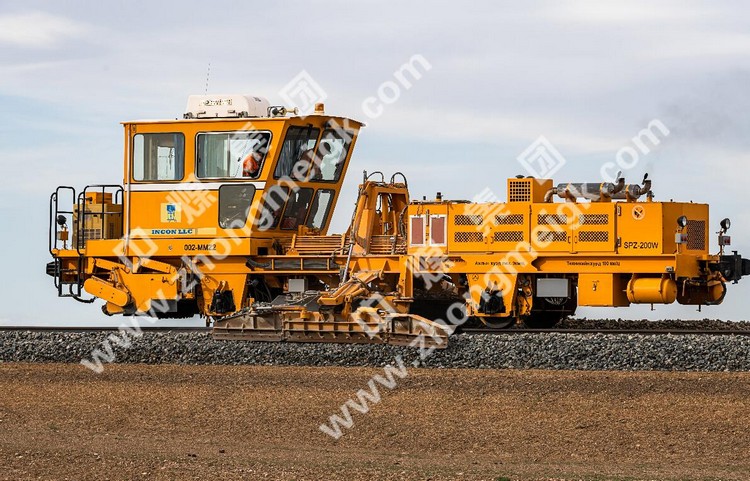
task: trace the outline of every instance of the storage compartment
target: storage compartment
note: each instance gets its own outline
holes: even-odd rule
[[[74,232],[74,239],[78,239],[79,247],[84,248],[87,240],[114,239],[120,239],[122,235],[122,204],[114,204],[111,193],[91,192],[86,194],[81,210],[81,204],[74,205],[73,222],[74,229],[79,228],[80,232]]]
[[[625,307],[630,305],[625,290],[629,276],[625,279],[619,274],[580,274],[578,278],[578,306],[607,307]]]

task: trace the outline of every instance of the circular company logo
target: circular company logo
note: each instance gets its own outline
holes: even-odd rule
[[[645,210],[642,205],[637,205],[633,207],[632,211],[632,215],[635,220],[642,220],[645,216]]]

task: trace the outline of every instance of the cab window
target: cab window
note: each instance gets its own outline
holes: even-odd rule
[[[310,127],[290,127],[287,131],[275,170],[274,175],[275,178],[290,177],[303,181],[313,157],[313,152],[320,130]]]
[[[301,188],[290,193],[281,221],[281,229],[286,230],[295,230],[300,225],[304,225],[313,195],[313,190],[308,188]]]
[[[196,174],[198,178],[235,178],[254,179],[259,177],[270,144],[271,134],[267,132],[231,132],[227,133],[202,133],[197,135],[197,165]]]
[[[281,220],[281,215],[284,210],[284,207],[289,196],[287,187],[278,185],[274,185],[265,191],[263,198],[262,207],[258,215],[257,223],[259,230],[264,231],[276,228]]]
[[[334,190],[324,189],[319,189],[316,193],[306,225],[313,229],[321,229],[325,224],[331,208],[334,194]]]
[[[325,131],[318,146],[316,154],[314,158],[310,180],[315,181],[338,181],[342,173],[345,159],[346,159],[351,139],[342,137],[338,132],[329,129]]]
[[[241,228],[245,226],[252,203],[255,192],[255,185],[247,183],[223,184],[219,189],[219,200],[218,204],[219,226],[224,229]]]
[[[150,133],[135,135],[133,141],[133,179],[137,181],[167,181],[182,180],[184,173],[184,135],[180,133]]]
[[[328,214],[331,210],[331,206],[333,202],[333,197],[334,191],[327,189],[319,189],[315,194],[315,198],[310,209],[310,214],[307,219],[307,227],[314,229],[322,229],[328,218]]]

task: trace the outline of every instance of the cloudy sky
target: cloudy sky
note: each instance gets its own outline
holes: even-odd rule
[[[471,198],[487,187],[504,199],[506,177],[526,172],[515,158],[540,136],[547,138],[568,162],[554,175],[557,181],[600,181],[602,164],[614,161],[620,148],[633,146],[632,137],[656,118],[670,131],[624,175],[635,183],[648,171],[657,199],[691,200],[711,203],[713,224],[726,215],[732,219],[733,247],[750,255],[750,219],[745,209],[750,161],[750,9],[744,2],[444,2],[192,2],[46,2],[5,0],[0,6],[0,157],[4,180],[0,195],[0,244],[5,274],[0,321],[81,323],[104,321],[97,307],[57,298],[45,272],[48,196],[59,183],[80,186],[90,183],[121,183],[122,120],[138,118],[174,118],[182,114],[188,94],[204,92],[210,63],[209,93],[255,93],[280,104],[283,87],[305,70],[325,92],[327,111],[367,121],[352,162],[348,183],[333,224],[335,232],[346,228],[361,170],[404,171],[414,198],[441,190],[447,198]],[[718,318],[746,319],[750,279],[731,287],[725,304],[698,312],[693,307],[676,306],[608,311],[580,309],[583,316]],[[431,66],[408,87],[400,82],[397,100],[380,104],[383,113],[374,119],[362,105],[370,97],[380,98],[383,83],[397,81],[393,73],[416,54]]]

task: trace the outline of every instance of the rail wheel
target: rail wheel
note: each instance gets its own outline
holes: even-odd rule
[[[564,319],[575,314],[577,306],[577,289],[573,289],[570,297],[538,298],[534,297],[534,308],[532,308],[530,315],[523,319],[525,327],[532,329],[550,329],[554,327]]]
[[[524,324],[527,328],[534,329],[549,329],[554,327],[564,318],[568,315],[558,312],[537,312],[524,318]]]
[[[506,329],[511,327],[515,322],[515,318],[511,317],[503,318],[491,318],[483,317],[479,319],[483,325],[490,329]]]

